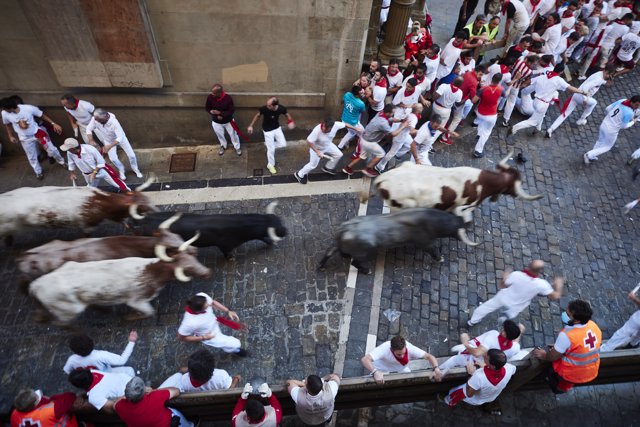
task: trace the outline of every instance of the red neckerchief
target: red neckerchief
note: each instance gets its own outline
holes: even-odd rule
[[[541,0],[530,0],[530,5],[531,3],[532,7],[531,13],[533,14],[538,5],[540,4]]]
[[[451,89],[452,93],[456,93],[459,89],[459,87],[454,86],[456,85],[450,84]]]
[[[487,366],[484,367],[484,372],[487,379],[493,386],[495,386],[504,378],[506,374],[506,370],[504,366],[500,369],[496,370],[491,369]]]
[[[418,82],[420,84],[423,82],[426,76],[424,75],[423,74],[422,78],[418,78],[415,74],[414,72],[413,78],[415,78]]]
[[[462,48],[464,41],[464,40],[459,43],[457,45],[455,41],[452,42],[452,46],[456,48]]]
[[[388,75],[390,76],[394,76],[398,74],[399,73],[399,69],[398,71],[397,69],[395,73],[390,73],[392,72],[388,71]]]
[[[87,391],[89,391],[93,388],[103,379],[104,375],[96,372],[91,372],[92,376],[92,382],[90,386],[88,387]]]
[[[623,101],[621,104],[630,108],[632,108],[630,100],[626,99],[628,100]]]
[[[433,56],[427,56],[428,59],[433,60],[437,59],[438,58],[438,54],[434,54]],[[414,76],[415,78],[415,75]]]
[[[498,340],[500,348],[500,350],[504,351],[509,349],[513,346],[513,341],[506,338],[499,334],[498,336]]]
[[[75,110],[78,108],[80,100],[76,100],[75,106],[74,106],[71,108],[68,109]]]
[[[548,79],[550,79],[556,76],[559,76],[559,74],[555,72],[551,71],[547,71],[549,72],[546,72],[546,75]]]
[[[608,24],[609,25],[614,24],[612,23],[616,23],[620,25],[625,25],[624,21],[620,19],[617,19],[613,21]]]
[[[197,315],[206,313],[206,310],[201,312],[197,312],[192,310],[189,306],[185,307],[185,311],[190,314]]]
[[[386,78],[382,78],[374,84],[376,85],[374,86],[382,87],[386,88],[387,86],[387,82]]]
[[[522,270],[525,274],[532,278],[538,278],[538,276],[534,274],[527,269],[523,269],[525,270]]]
[[[225,90],[221,90],[221,93],[219,97],[214,97],[215,100],[219,100],[223,99],[226,95],[227,94],[223,91]]]
[[[506,15],[507,8],[510,2],[508,1],[510,0],[506,0],[503,5],[501,12],[501,14]]]
[[[630,3],[625,1],[619,1],[621,0],[614,2],[614,8],[622,7],[631,8],[632,8]]]
[[[194,380],[190,375],[189,378],[190,382],[193,387],[197,388],[201,386],[207,382],[201,382]]]
[[[414,114],[419,122],[420,118],[421,120],[421,115],[419,114]]]
[[[521,52],[523,52],[523,48],[518,45],[515,45],[513,48],[515,51],[523,53]]]
[[[499,64],[500,66],[500,71],[502,74],[506,74],[510,72],[509,67],[503,64]]]
[[[574,16],[574,14],[573,12],[569,10],[564,10],[566,11],[562,14],[561,18],[570,18]]]
[[[405,88],[404,95],[406,97],[412,95],[415,91],[415,87],[410,93],[407,88],[406,90]]]
[[[381,112],[380,111],[379,116],[382,117],[388,121],[390,120],[388,116],[383,112]]]
[[[405,366],[408,364],[409,360],[408,353],[408,349],[406,349],[406,350],[403,357],[402,358],[398,358],[392,350],[390,350],[395,359],[402,365]]]

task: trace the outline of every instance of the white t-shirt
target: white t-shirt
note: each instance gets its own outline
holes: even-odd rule
[[[210,333],[217,334],[221,333],[216,316],[215,316],[211,307],[210,306],[202,313],[194,314],[187,312],[184,313],[183,319],[178,329],[178,334],[185,336],[203,336]],[[213,301],[211,297],[205,293],[201,292],[196,295],[206,297],[207,304],[209,304]]]
[[[332,397],[335,398],[337,394],[339,386],[336,381],[331,381],[325,382],[323,379],[323,383],[328,383],[330,389],[332,394]],[[297,404],[298,395],[300,391],[301,387],[293,387],[290,394],[293,401]],[[322,400],[324,390],[322,390],[315,396],[311,396],[309,393],[309,398],[313,401],[318,400]]]
[[[470,71],[474,71],[476,66],[476,62],[475,59],[471,58],[468,64],[466,66],[460,59],[459,63],[459,69],[460,67],[459,75],[461,76],[465,74],[466,72]]]
[[[487,73],[483,75],[482,79],[481,86],[486,86],[490,85],[493,78],[497,73],[502,73],[502,77],[501,84],[505,85],[511,81],[511,72],[508,70],[503,70],[502,64],[495,63],[487,68]]]
[[[539,277],[534,278],[521,271],[516,271],[509,274],[505,283],[507,288],[500,290],[503,301],[507,301],[509,307],[515,312],[521,311],[529,305],[532,299],[538,295],[545,296],[553,293],[553,288],[549,282]]]
[[[416,148],[419,156],[429,151],[433,145],[435,141],[436,131],[432,131],[430,127],[430,123],[426,122],[419,130],[414,138],[417,146]]]
[[[600,43],[600,47],[605,48],[610,48],[614,46],[617,39],[622,37],[629,32],[630,28],[623,24],[617,22],[613,22],[604,28],[604,33]]]
[[[559,76],[554,76],[549,79],[545,73],[532,79],[532,83],[529,87],[525,89],[523,93],[531,93],[532,90],[536,92],[536,98],[537,98],[549,103],[558,95],[554,93],[560,90],[564,91],[570,86],[566,81]]]
[[[336,121],[333,126],[329,133],[322,132],[320,124],[315,127],[306,139],[312,143],[320,150],[326,149],[328,145],[333,143],[333,140],[338,130],[345,128],[345,123]]]
[[[214,369],[211,379],[206,383],[196,387],[191,382],[189,373],[183,374],[180,380],[180,392],[206,391],[222,390],[230,388],[232,382],[232,378],[227,371],[220,369]]]
[[[435,92],[440,95],[435,102],[439,106],[446,108],[452,108],[456,103],[460,103],[462,100],[462,90],[459,88],[452,85],[454,84],[441,84]]]
[[[546,29],[544,33],[541,37],[545,42],[541,52],[544,54],[553,54],[555,51],[561,38],[562,32],[562,25],[559,23]]]
[[[625,62],[634,60],[632,59],[636,51],[640,46],[640,37],[636,34],[629,32],[623,36],[617,56],[619,60]]]
[[[86,134],[89,135],[95,130],[106,139],[102,142],[110,144],[117,140],[118,143],[125,142],[129,142],[124,131],[116,117],[113,113],[109,113],[109,120],[104,124],[100,123],[94,118],[92,118],[86,128]]]
[[[373,360],[373,364],[375,368],[386,372],[410,372],[408,365],[403,365],[399,362],[397,360],[392,352],[390,340],[372,350],[369,354]],[[408,357],[409,361],[424,358],[426,352],[418,348],[407,341],[406,342],[406,348],[408,352]]]
[[[426,66],[425,75],[425,81],[429,81],[429,85],[435,80],[439,66],[440,62],[440,55],[438,54],[432,60],[425,55],[423,62]],[[429,89],[429,87],[425,87],[423,90]]]
[[[598,71],[590,76],[580,85],[579,89],[588,93],[591,97],[595,95],[601,86],[608,82],[604,79],[604,74],[602,71]]]
[[[18,111],[16,113],[3,110],[1,114],[3,123],[6,125],[11,124],[18,137],[21,141],[26,139],[33,138],[38,129],[38,125],[33,117],[42,117],[43,113],[40,109],[32,105],[26,104],[18,104]]]
[[[403,119],[407,117],[411,113],[412,107],[414,104],[418,103],[420,95],[419,89],[415,89],[411,94],[405,96],[405,91],[403,87],[397,92],[392,101],[392,104],[398,106],[399,104],[403,104],[409,106],[404,108],[396,107],[394,111],[394,118]]]
[[[403,129],[397,136],[393,138],[394,141],[398,141],[407,144],[411,144],[412,138],[410,132],[411,129],[415,129],[418,121],[418,117],[415,114],[411,113],[406,117],[407,123],[408,121],[408,126]],[[392,127],[393,130],[397,129],[400,125],[399,123],[395,123]]]
[[[480,346],[484,347],[488,350],[495,349],[501,350],[499,339],[500,332],[496,330],[491,330],[469,341],[470,346],[477,348]],[[508,360],[512,358],[517,355],[520,350],[521,346],[518,342],[512,342],[511,348],[503,350]]]
[[[374,111],[379,112],[383,110],[384,106],[385,99],[387,94],[387,88],[376,85],[374,85],[372,91],[372,97],[375,103],[371,104],[371,107]]]
[[[515,13],[513,18],[513,22],[514,28],[520,30],[524,30],[529,27],[530,22],[530,18],[528,13],[523,3],[518,0],[510,0],[510,3],[515,7]]]
[[[436,74],[436,78],[440,79],[450,74],[459,58],[462,49],[453,45],[455,39],[453,37],[441,52],[440,55],[440,62]]]
[[[101,350],[94,350],[87,356],[82,356],[75,354],[71,355],[67,360],[62,370],[67,374],[78,368],[84,368],[93,367],[100,371],[104,371],[108,372],[112,366],[122,366],[126,364],[133,351],[136,342],[128,342],[128,343],[121,355]]]
[[[73,171],[78,167],[82,173],[89,174],[98,167],[102,168],[105,167],[105,160],[98,150],[94,147],[88,144],[81,144],[80,147],[81,151],[79,156],[69,151],[67,152],[68,170]],[[92,365],[97,367],[99,369],[103,369],[96,365]]]
[[[387,78],[389,85],[388,84],[388,89],[402,86],[403,78],[403,73],[399,71],[395,74],[397,75],[392,76],[389,74],[387,74]],[[388,70],[388,67],[384,67],[387,68]]]
[[[95,370],[91,370],[92,373],[98,373],[104,375],[102,379],[92,388],[87,393],[89,403],[90,403],[99,410],[106,404],[109,399],[114,400],[119,397],[124,396],[126,384],[132,379],[128,375],[119,373],[111,373]]]
[[[554,349],[558,352],[562,354],[566,353],[571,346],[571,342],[569,338],[565,332],[561,331],[558,336],[554,344]],[[566,326],[565,328],[571,329],[574,328],[583,328],[587,326],[586,324],[577,324],[573,326]]]
[[[472,397],[466,397],[464,401],[473,405],[480,405],[485,403],[494,401],[500,394],[506,386],[516,370],[515,366],[508,363],[504,365],[505,371],[505,375],[498,384],[494,386],[487,378],[484,369],[477,369],[473,376],[468,380],[467,384],[472,388],[477,391]]]
[[[92,115],[95,109],[94,105],[86,101],[82,100],[78,100],[78,106],[74,109],[70,109],[66,107],[63,107],[67,112],[75,118],[76,122],[82,125],[87,126],[92,119]]]

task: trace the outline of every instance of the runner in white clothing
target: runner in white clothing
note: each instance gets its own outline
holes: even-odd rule
[[[67,138],[60,149],[67,154],[68,167],[70,180],[76,185],[77,176],[76,169],[80,170],[88,186],[93,187],[98,187],[103,179],[110,185],[123,191],[132,191],[118,176],[116,171],[106,164],[104,158],[96,148],[88,144],[81,144],[74,138]]]
[[[436,81],[450,74],[458,60],[461,52],[464,41],[468,39],[468,34],[463,31],[459,31],[447,44],[440,54],[440,63],[436,73]]]
[[[77,99],[76,97],[68,93],[62,96],[60,100],[62,105],[67,113],[69,121],[73,129],[75,139],[80,135],[85,143],[89,144],[89,142],[86,132],[86,128],[91,120],[95,109],[95,106],[87,101]],[[98,134],[98,137],[102,142],[103,138]]]
[[[454,106],[462,106],[463,91],[460,88],[464,80],[460,75],[453,80],[452,84],[441,84],[433,94],[432,113],[438,116],[443,124],[447,124]],[[442,133],[439,129],[436,133],[435,139],[436,141]]]
[[[536,41],[543,41],[544,43],[541,53],[544,54],[554,54],[557,47],[560,41],[562,33],[562,27],[558,13],[552,13],[547,16],[546,20],[544,33],[541,36],[536,33],[532,33],[532,39]]]
[[[615,62],[617,69],[616,77],[627,73],[633,70],[636,65],[635,55],[640,47],[640,36],[638,36],[638,31],[640,31],[640,22],[634,21],[631,31],[622,37],[619,50],[616,55]]]
[[[417,164],[432,166],[431,162],[429,158],[429,153],[433,146],[437,138],[438,132],[443,133],[448,136],[449,139],[454,138],[459,136],[458,132],[450,131],[443,126],[444,121],[437,115],[432,115],[429,122],[423,124],[412,141],[410,148],[412,156],[412,161]]]
[[[584,154],[583,158],[585,163],[588,164],[592,161],[597,160],[599,155],[608,152],[615,144],[620,130],[629,128],[635,124],[637,111],[640,106],[640,95],[635,95],[629,99],[622,99],[615,102],[608,106],[605,110],[606,114],[599,129],[598,139],[592,150]],[[633,159],[640,157],[640,149],[632,154]]]
[[[422,114],[423,108],[422,104],[413,104],[412,111],[406,118],[407,124],[403,131],[392,139],[392,146],[381,161],[375,166],[376,171],[382,173],[391,159],[395,156],[397,158],[402,156],[408,152],[411,148],[412,138],[411,134],[417,130],[415,130],[420,116]]]
[[[195,352],[190,355],[187,363],[188,373],[179,372],[175,373],[162,383],[158,388],[174,387],[178,388],[182,392],[205,391],[223,390],[237,387],[241,379],[241,375],[230,376],[227,371],[215,368],[216,361],[214,356],[208,349],[202,349]]]
[[[128,157],[131,168],[138,178],[144,177],[139,169],[137,159],[134,152],[122,127],[114,114],[110,113],[103,109],[98,108],[94,110],[93,116],[86,128],[86,135],[90,144],[99,149],[103,154],[108,153],[109,158],[118,170],[121,180],[126,180],[125,169],[123,163],[119,160],[116,147],[120,147],[125,152]],[[95,129],[103,138],[104,147],[100,148],[93,138],[93,133]]]
[[[616,45],[616,41],[628,33],[634,18],[633,14],[629,13],[620,18],[610,22],[599,33],[592,36],[590,42],[595,45],[585,59],[582,66],[579,71],[578,79],[582,80],[586,79],[586,74],[594,59],[599,55],[598,67],[603,68],[608,60]]]
[[[555,278],[553,287],[544,279],[539,277],[544,271],[544,262],[541,260],[535,260],[530,263],[528,268],[523,270],[510,273],[506,270],[499,285],[500,290],[495,296],[479,306],[475,309],[471,318],[468,322],[469,327],[477,324],[486,316],[496,310],[503,310],[504,316],[508,319],[513,319],[528,306],[537,295],[547,296],[551,300],[556,300],[561,297],[564,281],[560,276]]]
[[[636,347],[640,344],[640,310],[637,310],[627,321],[623,326],[614,333],[614,335],[610,338],[601,346],[600,351],[605,352],[611,351],[629,345]],[[637,288],[628,293],[628,298],[640,307],[640,299],[636,295]]]
[[[551,126],[547,130],[547,137],[550,138],[555,130],[568,118],[578,105],[584,107],[581,117],[575,122],[579,126],[586,125],[587,119],[591,114],[597,103],[594,96],[602,85],[606,84],[611,81],[615,72],[615,66],[609,64],[605,70],[594,73],[580,85],[579,89],[586,92],[587,96],[580,94],[575,94],[565,101],[564,105],[561,109],[560,114]]]
[[[411,370],[407,365],[410,360],[424,359],[428,361],[434,369],[436,381],[440,381],[442,376],[437,359],[430,354],[406,341],[403,337],[398,335],[394,337],[389,341],[383,343],[364,356],[361,360],[362,365],[370,372],[377,384],[384,384],[384,373],[393,372],[411,372]]]
[[[94,342],[88,335],[75,335],[69,341],[69,346],[73,353],[67,360],[62,370],[67,374],[71,373],[73,370],[83,368],[94,368],[101,371],[115,373],[122,373],[132,377],[136,376],[133,368],[124,366],[127,362],[133,351],[136,342],[138,338],[137,332],[133,330],[129,333],[128,342],[124,350],[120,355],[106,351],[94,349]]]

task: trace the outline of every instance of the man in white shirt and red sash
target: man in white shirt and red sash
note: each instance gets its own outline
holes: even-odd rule
[[[68,169],[70,173],[70,179],[75,183],[77,176],[75,172],[76,168],[80,170],[88,186],[97,188],[103,178],[110,185],[123,191],[131,191],[129,187],[121,180],[117,172],[111,166],[106,164],[104,158],[96,148],[88,144],[81,144],[74,138],[67,138],[60,148],[63,152],[67,152]]]
[[[472,364],[467,365],[467,370],[471,377],[466,384],[456,387],[450,390],[444,401],[449,407],[453,407],[462,401],[471,405],[477,406],[492,402],[497,398],[504,389],[516,371],[516,366],[507,363],[507,357],[503,351],[496,349],[491,349],[484,356],[484,367],[478,369]]]
[[[442,376],[437,359],[432,355],[408,342],[401,336],[395,336],[391,340],[381,344],[361,359],[361,363],[370,372],[377,384],[384,384],[384,372],[409,372],[412,370],[407,366],[410,360],[424,359],[428,361],[434,369],[436,381],[440,381]]]

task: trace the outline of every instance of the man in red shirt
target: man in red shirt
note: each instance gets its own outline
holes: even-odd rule
[[[37,426],[54,426],[63,425],[67,427],[77,427],[84,424],[78,423],[74,415],[70,412],[76,401],[76,395],[70,392],[54,395],[50,397],[43,396],[41,390],[24,389],[19,392],[14,401],[15,408],[11,414],[10,423],[10,427]]]
[[[457,128],[461,121],[465,119],[468,114],[477,100],[476,94],[479,82],[486,72],[486,66],[482,64],[478,64],[473,71],[468,72],[463,75],[463,82],[461,86],[463,104],[455,107],[452,120],[447,128],[450,132],[454,132]],[[451,143],[448,136],[444,136],[442,142],[449,144]]]
[[[143,380],[139,377],[135,377],[130,380],[125,389],[125,396],[117,400],[114,406],[114,410],[127,426],[132,427],[170,427],[172,424],[172,418],[177,418],[181,421],[177,424],[181,427],[192,427],[195,425],[186,419],[180,412],[175,409],[166,407],[166,402],[172,398],[177,396],[181,393],[178,388],[172,387],[150,391],[146,388]]]
[[[234,104],[231,96],[224,92],[223,87],[219,84],[215,84],[207,98],[205,108],[207,112],[211,115],[212,121],[212,128],[220,143],[219,155],[223,156],[228,144],[225,135],[225,130],[229,134],[231,141],[238,156],[242,155],[238,133],[238,127],[233,117],[235,110]]]
[[[491,84],[481,89],[479,93],[476,97],[479,101],[478,107],[476,112],[477,134],[478,138],[473,156],[481,159],[484,155],[484,146],[488,139],[495,125],[497,118],[497,109],[500,98],[504,89],[500,83],[503,75],[500,73],[496,73],[491,80]]]

